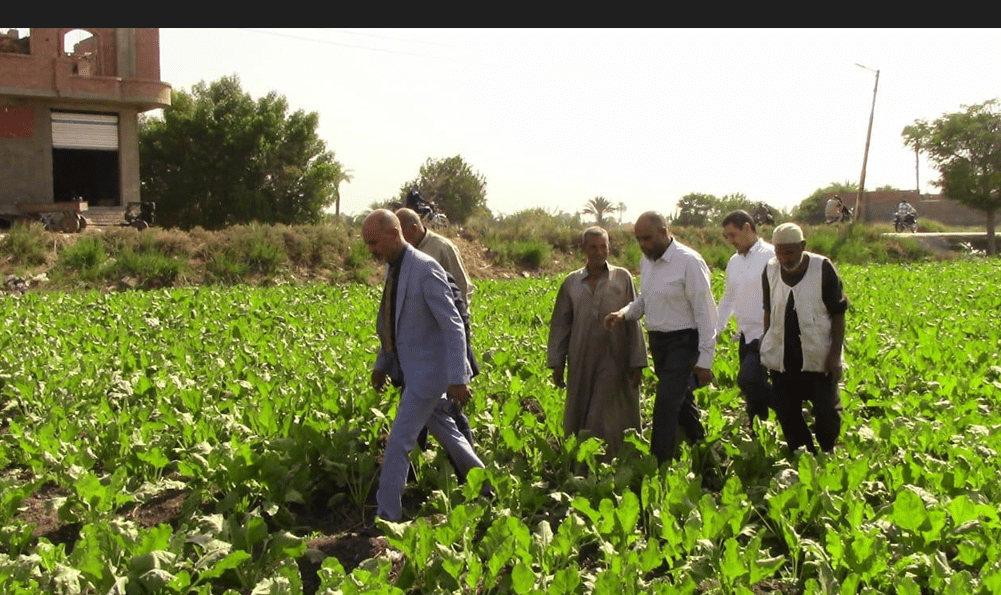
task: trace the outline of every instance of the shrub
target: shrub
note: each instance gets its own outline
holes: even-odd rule
[[[227,250],[219,250],[211,255],[205,262],[205,278],[207,282],[221,284],[234,284],[238,283],[248,275],[249,267],[245,262],[237,258]]]
[[[188,234],[177,229],[150,228],[139,233],[138,251],[143,252],[155,252],[168,257],[173,257],[186,259],[191,257],[195,252],[194,239]]]
[[[186,265],[179,260],[161,253],[155,250],[137,251],[127,248],[119,254],[114,263],[109,266],[108,273],[116,277],[133,277],[137,280],[140,287],[149,288],[167,286],[172,286]]]
[[[375,264],[365,244],[358,238],[354,238],[350,244],[348,250],[343,259],[343,265],[346,273],[356,282],[365,283],[375,274]]]
[[[100,269],[106,262],[108,257],[102,237],[95,235],[88,235],[65,247],[60,251],[57,262],[59,268],[77,273],[83,280],[93,280],[100,277]]]
[[[551,258],[551,249],[549,244],[536,239],[497,243],[491,250],[494,254],[495,259],[501,264],[514,265],[534,271]]]
[[[49,253],[49,237],[42,224],[32,222],[14,224],[0,242],[0,252],[6,255],[12,264],[33,266],[45,264]]]
[[[349,250],[350,236],[350,230],[343,224],[335,221],[333,224],[286,227],[283,232],[285,248],[289,261],[298,266],[312,268],[326,267],[338,261],[338,257],[343,255]]]
[[[229,228],[228,233],[230,239],[228,246],[232,251],[234,257],[244,262],[250,272],[265,275],[274,274],[282,263],[287,259],[284,241],[276,227],[254,224],[247,226],[236,226]]]

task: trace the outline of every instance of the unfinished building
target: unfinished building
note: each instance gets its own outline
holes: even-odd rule
[[[140,202],[138,143],[138,114],[170,105],[170,86],[160,80],[159,31],[155,28],[33,28],[0,30],[0,218],[0,226],[8,226],[17,219],[44,213],[88,212],[88,218],[120,217],[127,204]],[[74,231],[70,216],[65,217],[64,231]]]

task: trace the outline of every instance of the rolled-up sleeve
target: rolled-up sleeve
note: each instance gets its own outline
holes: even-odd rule
[[[692,309],[699,335],[699,358],[696,365],[701,368],[711,369],[713,361],[716,341],[717,309],[711,292],[710,277],[708,266],[701,260],[691,261],[686,268],[685,281],[685,290]]]

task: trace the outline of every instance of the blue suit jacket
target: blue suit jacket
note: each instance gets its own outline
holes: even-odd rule
[[[468,384],[473,374],[467,358],[467,345],[464,323],[453,299],[453,295],[444,270],[434,259],[406,243],[397,284],[395,354],[380,349],[374,368],[394,378],[401,372],[407,391],[422,397],[438,397],[452,384]],[[381,331],[381,319],[377,319],[377,329]]]

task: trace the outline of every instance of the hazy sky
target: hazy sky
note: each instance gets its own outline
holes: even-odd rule
[[[256,99],[273,90],[286,97],[291,107],[319,113],[319,133],[338,160],[353,172],[353,181],[341,186],[343,213],[359,213],[374,201],[395,197],[401,185],[416,177],[426,159],[458,155],[487,178],[487,207],[505,215],[531,206],[573,213],[596,195],[627,204],[626,220],[652,209],[671,215],[679,198],[694,191],[719,196],[740,191],[750,199],[788,209],[830,182],[859,181],[876,76],[880,70],[865,186],[913,189],[919,177],[922,192],[936,192],[928,183],[937,177],[923,156],[917,174],[915,153],[903,147],[901,130],[918,118],[930,119],[1001,95],[1001,30],[810,29],[806,30],[534,29],[160,29],[161,79],[180,90],[236,73],[244,90]]]

